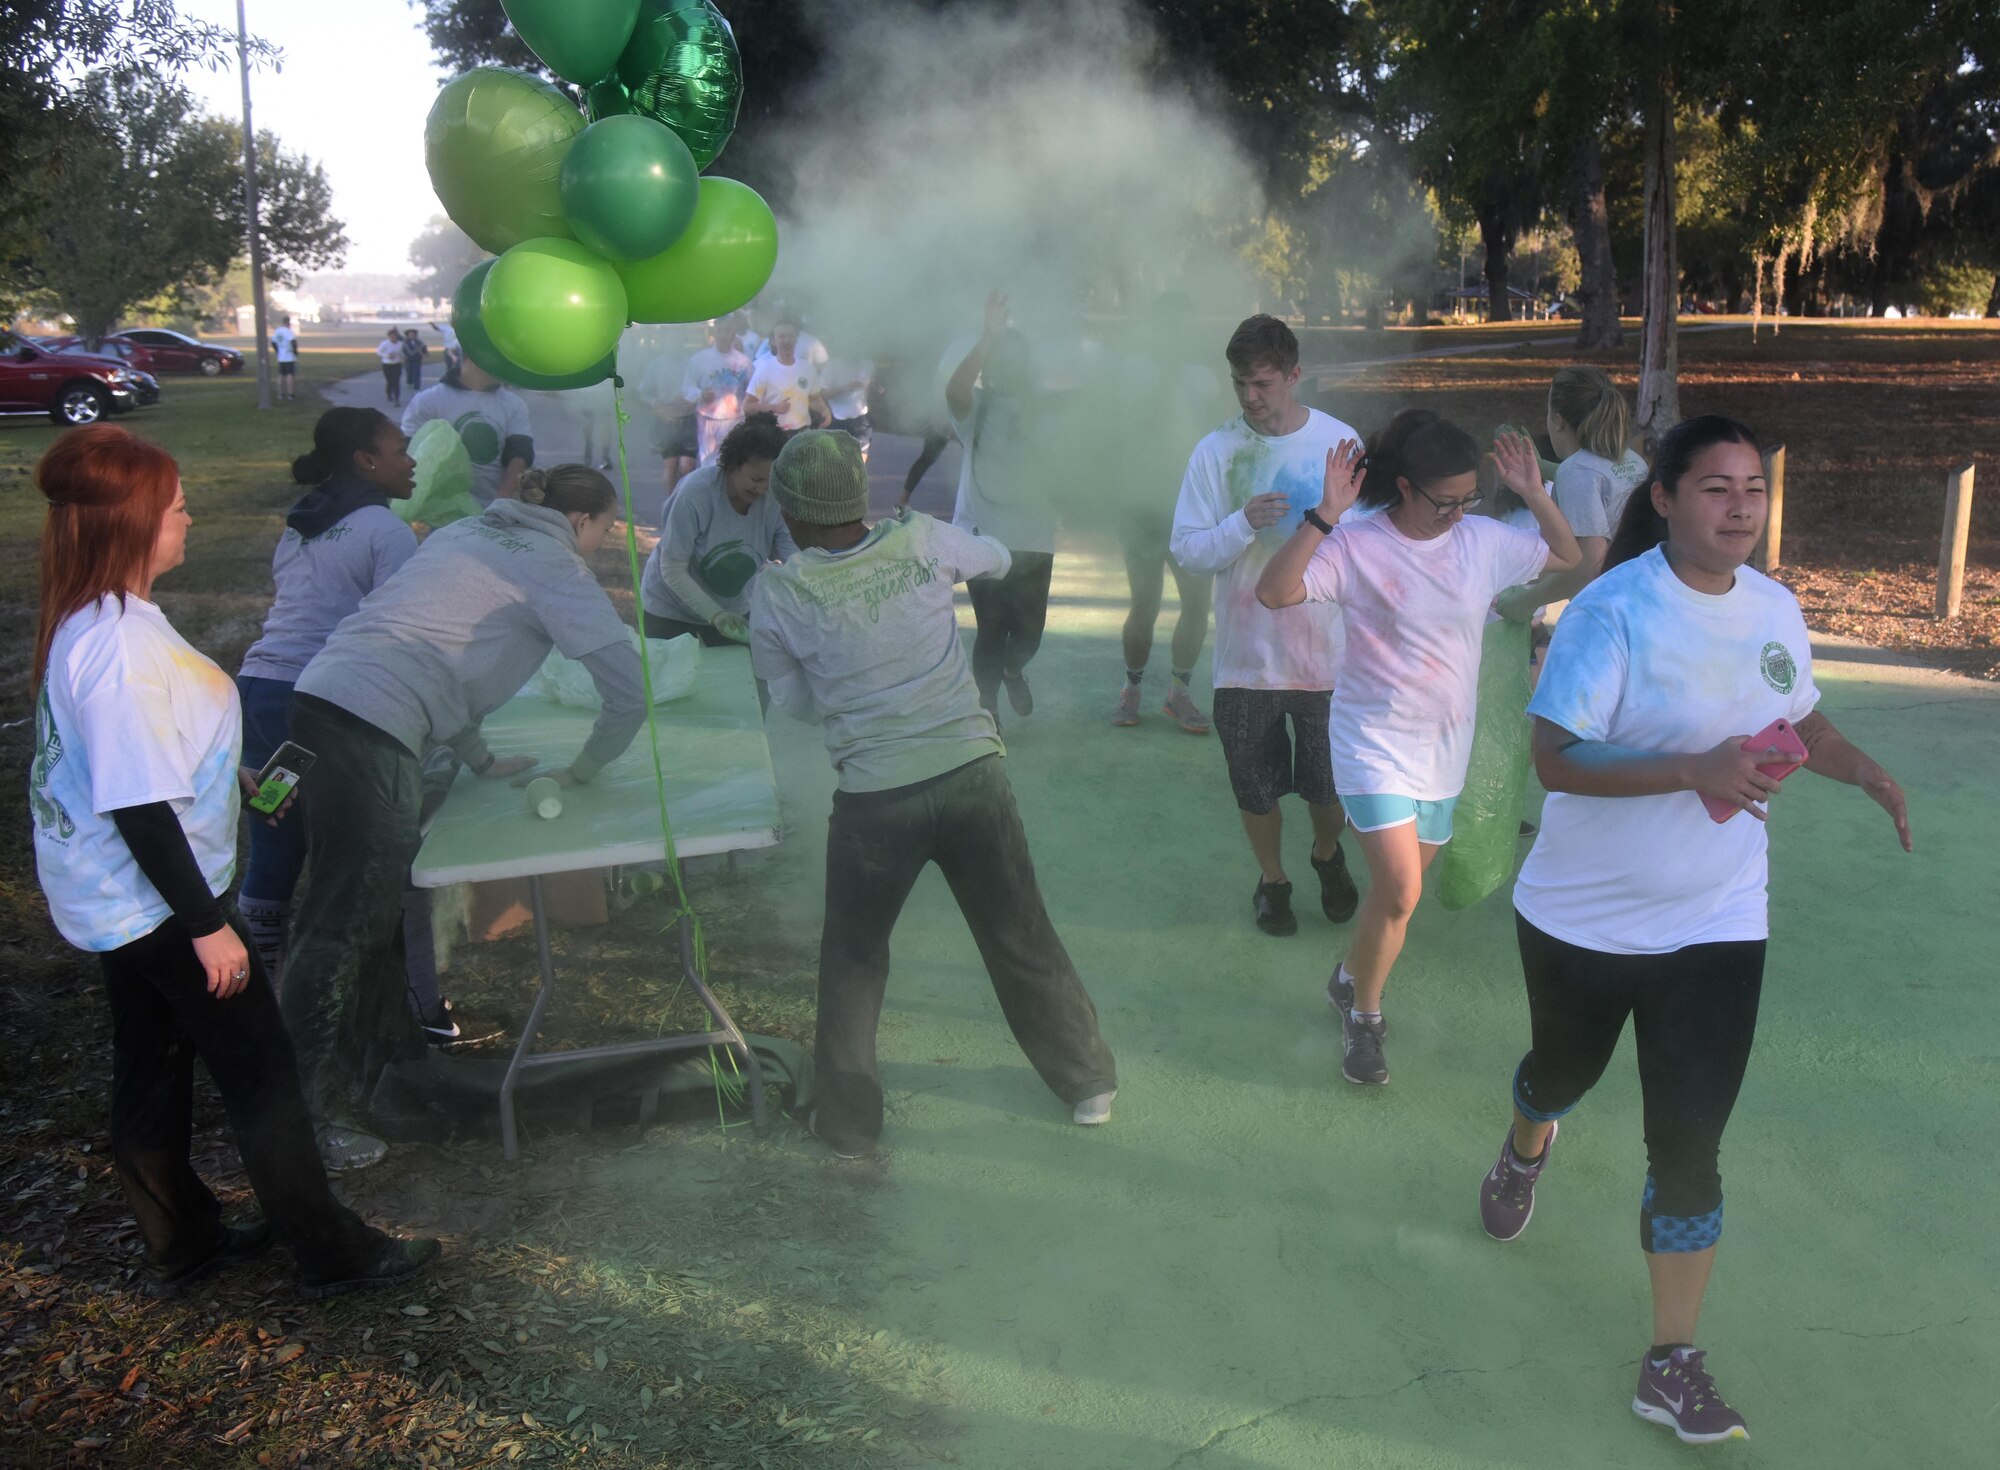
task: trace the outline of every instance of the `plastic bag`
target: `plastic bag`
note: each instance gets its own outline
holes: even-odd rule
[[[410,442],[409,451],[416,464],[413,493],[407,500],[390,501],[391,508],[407,523],[419,522],[434,529],[482,512],[471,492],[474,467],[457,431],[450,423],[437,418],[424,423]]]
[[[1525,710],[1530,696],[1529,665],[1532,630],[1528,625],[1502,619],[1486,625],[1478,684],[1475,732],[1465,785],[1456,805],[1452,838],[1437,861],[1435,894],[1446,909],[1459,910],[1479,902],[1505,883],[1514,870],[1531,755],[1531,721]]]
[[[650,664],[654,702],[659,705],[687,694],[697,680],[701,650],[700,641],[690,634],[668,639],[646,639],[647,655]],[[542,696],[565,706],[593,710],[601,709],[602,703],[586,665],[553,651],[531,680],[523,692]]]

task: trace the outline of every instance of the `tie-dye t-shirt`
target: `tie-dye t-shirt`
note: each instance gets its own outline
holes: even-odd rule
[[[212,893],[225,893],[234,875],[239,808],[240,709],[234,682],[180,636],[157,606],[136,596],[106,597],[68,617],[57,630],[36,712],[36,746],[29,791],[38,874],[57,928],[69,942],[91,953],[113,950],[145,937],[171,916],[171,908],[143,874],[110,817],[113,811],[161,802],[171,804]]]
[[[857,546],[842,552],[808,548],[756,577],[751,596],[751,651],[754,671],[768,682],[775,706],[798,717],[823,722],[827,748],[843,791],[886,790],[930,779],[1003,749],[992,715],[981,706],[959,635],[954,608],[955,584],[980,575],[1005,575],[1012,558],[999,542],[906,510],[877,524]]]
[[[768,562],[786,560],[796,551],[774,498],[766,492],[742,515],[730,503],[720,465],[707,465],[682,478],[675,489],[660,540],[646,563],[641,581],[641,602],[647,613],[684,622],[709,623],[711,612],[687,602],[665,576],[668,566],[682,568],[720,609],[740,616],[748,613],[751,581]]]
[[[1704,594],[1684,584],[1656,548],[1600,576],[1578,595],[1558,623],[1529,712],[1583,739],[1651,753],[1708,751],[1730,736],[1759,734],[1775,719],[1802,720],[1817,704],[1808,633],[1795,598],[1785,587],[1745,566],[1723,596]],[[1715,824],[1696,793],[1614,798],[1551,792],[1544,807],[1541,830],[1514,890],[1516,907],[1536,927],[1571,944],[1611,953],[1660,954],[1698,943],[1767,938],[1767,827],[1746,813]]]
[[[1282,609],[1266,609],[1256,600],[1256,584],[1267,562],[1300,527],[1304,512],[1321,504],[1327,453],[1344,441],[1361,438],[1349,425],[1310,408],[1304,425],[1289,435],[1267,436],[1254,431],[1240,416],[1202,439],[1189,459],[1176,510],[1170,549],[1176,561],[1189,572],[1215,574],[1213,685],[1218,688],[1325,691],[1334,688],[1342,654],[1342,613],[1331,603],[1305,603]],[[1254,496],[1275,491],[1287,495],[1289,510],[1275,525],[1253,532],[1242,509]]]
[[[1336,789],[1347,794],[1393,794],[1432,802],[1456,797],[1463,788],[1475,721],[1477,684],[1487,607],[1498,592],[1539,575],[1549,551],[1540,534],[1484,518],[1465,518],[1438,537],[1420,541],[1402,534],[1388,513],[1343,521],[1324,541],[1303,576],[1307,603],[1338,602],[1345,618],[1346,651],[1330,709],[1329,730]]]

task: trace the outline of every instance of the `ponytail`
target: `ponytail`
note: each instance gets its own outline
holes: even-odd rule
[[[1425,487],[1459,474],[1478,471],[1480,459],[1478,447],[1469,434],[1431,410],[1414,408],[1399,412],[1367,445],[1365,474],[1357,499],[1364,504],[1391,508],[1402,500],[1398,478],[1407,479],[1415,487]]]
[[[337,472],[352,469],[354,454],[371,448],[383,427],[393,427],[391,421],[376,408],[336,407],[324,412],[315,425],[313,450],[293,460],[291,471],[295,484],[315,486],[323,483]]]
[[[593,518],[604,514],[617,506],[617,493],[611,482],[600,472],[586,465],[571,463],[544,469],[530,469],[524,472],[519,482],[518,497],[523,503],[545,507],[563,514],[580,514]]]
[[[1639,557],[1668,539],[1668,522],[1653,504],[1652,487],[1659,486],[1671,497],[1701,452],[1720,443],[1741,443],[1762,451],[1754,432],[1739,421],[1720,415],[1705,415],[1679,422],[1662,435],[1656,447],[1649,479],[1628,496],[1623,512],[1607,548],[1603,571]]]
[[[1551,408],[1576,432],[1581,448],[1615,462],[1628,450],[1632,420],[1628,405],[1608,374],[1596,366],[1572,365],[1558,370],[1552,381],[1549,400]]]

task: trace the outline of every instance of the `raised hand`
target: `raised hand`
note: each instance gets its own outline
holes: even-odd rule
[[[1355,504],[1365,475],[1366,462],[1363,448],[1356,440],[1346,439],[1327,453],[1323,482],[1323,493],[1319,513],[1330,525]]]
[[[1517,430],[1503,430],[1496,438],[1491,456],[1503,482],[1526,500],[1543,491],[1543,483],[1539,460],[1532,441]]]

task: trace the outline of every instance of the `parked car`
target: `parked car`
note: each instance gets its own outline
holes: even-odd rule
[[[142,328],[123,331],[112,335],[147,349],[152,361],[143,365],[149,372],[199,372],[206,376],[214,376],[227,372],[240,372],[244,366],[244,355],[233,349],[206,344],[180,333],[163,329]]]
[[[151,374],[134,368],[127,368],[134,380],[135,407],[147,407],[158,403],[161,397],[161,391],[158,379]]]
[[[111,414],[127,412],[139,404],[139,384],[132,370],[117,358],[48,350],[9,332],[0,331],[0,414],[44,413],[58,425],[77,426],[93,423]]]
[[[51,350],[64,353],[117,358],[133,371],[152,373],[163,370],[158,362],[152,349],[123,337],[109,336],[103,340],[100,348],[93,353],[80,339],[73,338],[52,339]]]

